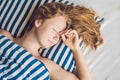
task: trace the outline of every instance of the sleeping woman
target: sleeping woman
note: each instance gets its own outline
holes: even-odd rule
[[[21,37],[15,38],[7,31],[1,29],[0,32],[0,34],[2,34],[9,38],[13,41],[21,46],[29,52],[35,57],[39,60],[43,62],[47,68],[49,72],[50,79],[53,80],[92,80],[92,78],[84,59],[82,52],[79,47],[79,37],[81,37],[84,42],[87,45],[85,46],[89,46],[93,49],[96,49],[98,45],[102,44],[103,40],[100,34],[100,24],[95,21],[94,19],[95,13],[96,12],[88,8],[81,6],[76,6],[68,5],[61,3],[49,3],[47,4],[41,5],[33,14],[30,19],[28,28],[26,29],[24,35]],[[48,48],[52,46],[57,44],[61,39],[67,47],[68,46],[71,50],[72,50],[74,59],[76,64],[76,74],[70,73],[63,69],[58,65],[49,59],[41,57],[38,50],[41,48]]]

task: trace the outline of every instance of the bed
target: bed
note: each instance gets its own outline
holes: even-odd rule
[[[35,9],[40,5],[38,4],[42,4],[44,3],[57,1],[62,2],[68,4],[77,5],[75,4],[84,5],[90,7],[96,10],[100,16],[104,18],[104,21],[100,24],[102,25],[101,29],[101,33],[104,39],[104,41],[103,45],[99,46],[97,50],[95,51],[90,50],[90,49],[88,46],[87,48],[82,46],[82,42],[81,40],[80,46],[83,52],[85,59],[93,78],[93,80],[120,80],[120,75],[119,77],[120,72],[120,68],[119,70],[120,64],[120,45],[119,40],[120,42],[120,35],[119,37],[120,31],[120,26],[119,28],[120,18],[120,4],[119,6],[120,1],[118,0],[111,0],[107,1],[103,0],[34,0],[1,0],[0,3],[1,6],[0,11],[0,28],[8,30],[10,33],[16,37],[22,35],[24,27],[26,27],[30,16],[34,10]],[[58,64],[62,66],[61,67],[70,72],[74,69],[74,62],[72,54],[70,51],[64,44],[60,43],[55,47],[50,48],[49,50],[44,50],[40,52],[44,53],[41,55],[44,57],[46,57],[52,60]],[[45,80],[49,80],[47,70],[46,73],[43,74],[39,76],[46,74],[46,77],[43,76],[41,79],[40,77],[37,79]],[[66,54],[61,57],[60,56],[61,53],[65,53]],[[17,6],[16,5],[20,7],[18,10],[17,7],[13,7],[13,6]],[[36,62],[40,64],[38,66],[43,63],[36,61]],[[2,68],[1,65],[2,65],[0,62],[0,69]],[[37,60],[35,59],[31,57],[33,60]],[[35,67],[31,68],[33,69],[37,68]],[[21,78],[18,78],[15,80],[19,79],[23,79]],[[34,80],[34,78],[30,78],[33,80]],[[57,54],[54,52],[57,51]],[[31,74],[27,74],[25,75],[29,75]],[[6,39],[8,38],[3,37]],[[7,79],[5,78],[4,78],[5,80]],[[24,10],[23,12],[21,11]],[[29,16],[28,14],[29,12]],[[59,54],[58,52],[59,50]]]

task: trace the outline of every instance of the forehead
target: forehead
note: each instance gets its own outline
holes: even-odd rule
[[[66,20],[64,16],[56,16],[50,19],[48,19],[45,21],[48,26],[49,24],[49,27],[51,27],[55,28],[59,30],[62,30],[66,28]]]

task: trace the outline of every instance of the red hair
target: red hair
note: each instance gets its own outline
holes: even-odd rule
[[[100,24],[94,20],[94,17],[96,14],[94,10],[87,8],[83,6],[74,6],[61,3],[55,2],[57,3],[48,3],[40,6],[34,13],[30,19],[29,26],[27,30],[27,32],[29,31],[35,26],[34,23],[35,20],[40,19],[44,21],[45,20],[53,17],[57,15],[60,15],[65,16],[67,25],[67,28],[70,28],[76,30],[78,34],[83,40],[83,41],[86,45],[91,47],[92,48],[96,49],[98,45],[102,44],[103,42],[103,40],[100,33]]]

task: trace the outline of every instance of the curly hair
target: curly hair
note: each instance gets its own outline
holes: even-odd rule
[[[27,30],[28,31],[30,31],[35,25],[34,24],[35,20],[40,19],[41,19],[43,23],[46,19],[54,18],[53,17],[57,16],[61,15],[59,16],[64,16],[66,20],[67,25],[66,26],[68,29],[70,27],[71,21],[71,20],[68,15],[69,14],[69,10],[70,10],[74,7],[71,5],[67,5],[62,3],[56,2],[52,3],[49,3],[41,5],[32,15],[29,21],[29,26]]]
[[[86,46],[90,46],[92,49],[96,49],[99,44],[100,46],[103,42],[103,38],[101,36],[100,32],[100,28],[101,26],[99,22],[96,22],[94,18],[96,14],[94,10],[92,9],[87,8],[83,6],[75,6],[71,11],[71,13],[69,15],[72,21],[71,24],[70,28],[74,29],[75,30],[76,30],[79,35],[79,37],[81,37],[86,45]]]
[[[31,30],[33,26],[34,27],[35,26],[34,23],[35,20],[39,19],[43,20],[43,22],[47,19],[49,19],[58,15],[60,15],[65,16],[67,25],[66,24],[67,28],[70,28],[76,30],[80,38],[82,38],[83,42],[87,45],[85,46],[89,46],[93,49],[96,49],[98,45],[102,44],[103,42],[103,38],[101,37],[100,30],[100,24],[97,22],[96,22],[94,18],[96,14],[94,10],[83,6],[76,5],[76,6],[64,4],[65,3],[54,2],[56,3],[49,3],[42,5],[35,11],[31,17],[29,22],[29,26],[27,30],[27,32]]]

